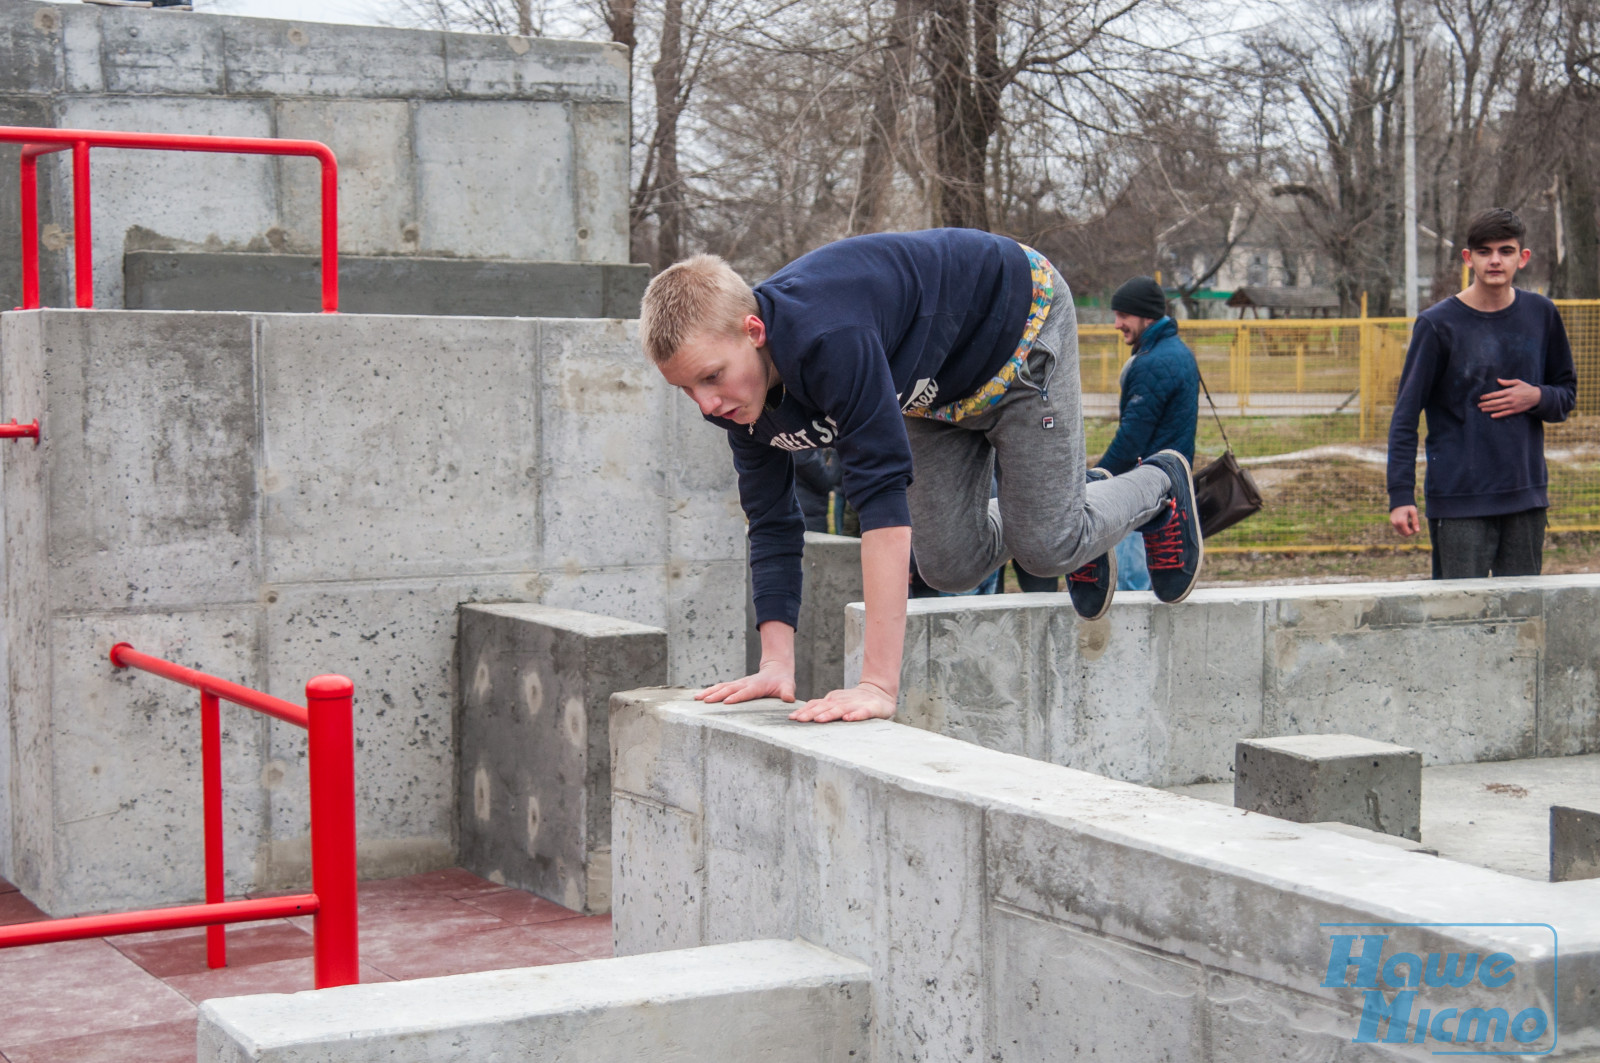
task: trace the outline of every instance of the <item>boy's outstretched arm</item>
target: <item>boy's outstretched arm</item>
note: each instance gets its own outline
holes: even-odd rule
[[[810,702],[790,714],[792,720],[823,722],[838,720],[855,721],[893,716],[897,703],[906,621],[907,575],[909,569],[911,528],[893,525],[863,532],[861,552],[866,616],[862,676],[856,687],[834,691]],[[763,629],[763,659],[766,649],[765,625]],[[792,677],[792,631],[790,673]]]

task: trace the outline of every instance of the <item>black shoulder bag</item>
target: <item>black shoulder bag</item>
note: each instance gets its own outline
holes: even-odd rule
[[[1262,496],[1250,473],[1239,465],[1228,441],[1217,410],[1201,374],[1200,383],[1217,424],[1225,446],[1224,453],[1193,474],[1193,478],[1203,537],[1208,539],[1259,511],[1263,506]]]

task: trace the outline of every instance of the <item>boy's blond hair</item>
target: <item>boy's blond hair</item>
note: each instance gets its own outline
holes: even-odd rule
[[[674,264],[652,279],[642,299],[640,319],[641,341],[648,356],[659,366],[668,362],[693,335],[704,332],[742,334],[745,317],[760,313],[753,291],[721,257],[701,253]]]

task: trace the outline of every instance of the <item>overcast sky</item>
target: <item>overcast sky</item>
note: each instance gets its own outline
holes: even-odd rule
[[[375,0],[195,0],[196,10],[247,16],[358,24],[379,24],[380,20],[372,11],[377,5]]]

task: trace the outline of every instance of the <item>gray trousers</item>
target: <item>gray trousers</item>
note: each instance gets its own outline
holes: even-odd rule
[[[1037,576],[1068,574],[1111,549],[1126,534],[1154,518],[1171,491],[1168,476],[1158,468],[1143,465],[1113,479],[1087,483],[1075,310],[1066,281],[1052,269],[1055,294],[1052,309],[1020,376],[996,405],[956,425],[922,418],[905,418],[913,457],[913,482],[907,494],[912,522],[912,545],[919,572],[930,587],[949,592],[969,591],[1010,558]],[[998,463],[998,498],[990,498]]]
[[[1547,519],[1547,509],[1537,508],[1516,513],[1484,518],[1451,518],[1429,519],[1428,526],[1432,548],[1432,578],[1451,579],[1538,575],[1542,572],[1542,555]]]

